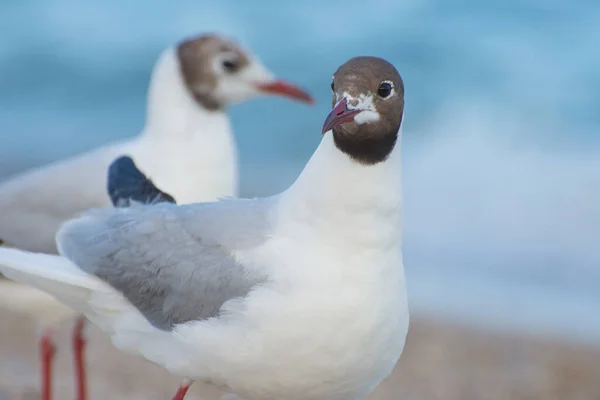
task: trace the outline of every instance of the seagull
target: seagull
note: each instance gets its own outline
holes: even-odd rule
[[[209,382],[230,391],[223,399],[265,400],[363,400],[392,371],[403,350],[409,325],[409,316],[402,259],[401,136],[404,105],[404,84],[395,66],[378,57],[354,57],[339,67],[332,78],[333,108],[323,123],[321,142],[296,181],[284,192],[270,197],[249,199],[230,198],[212,202],[179,205],[169,202],[128,207],[90,210],[62,225],[56,237],[59,255],[39,254],[16,249],[0,249],[0,271],[12,279],[36,286],[83,315],[107,334],[118,349],[143,357],[182,379],[173,400],[183,400],[193,381]]]
[[[207,34],[185,40],[165,50],[156,63],[149,86],[146,123],[142,132],[135,138],[110,144],[80,155],[18,175],[0,185],[0,239],[8,246],[36,252],[56,253],[55,235],[61,223],[90,208],[111,206],[106,191],[106,171],[110,163],[117,157],[124,154],[131,156],[144,174],[150,176],[157,185],[177,198],[180,203],[215,201],[219,197],[238,196],[237,151],[227,112],[228,106],[263,94],[276,94],[311,103],[310,95],[296,86],[278,79],[253,55],[230,39],[214,34]]]
[[[108,144],[92,151],[27,172],[0,184],[0,245],[36,252],[56,253],[55,235],[61,223],[90,208],[109,207],[112,203],[106,191],[107,180],[106,169],[118,155],[126,154],[134,158],[141,170],[182,203],[213,201],[221,197],[238,196],[237,152],[227,113],[228,106],[264,94],[280,95],[309,103],[313,101],[309,94],[295,85],[279,79],[261,63],[258,58],[231,39],[215,34],[205,34],[186,39],[162,52],[155,66],[149,86],[146,123],[142,132],[135,138]],[[20,300],[30,299],[30,303],[7,307],[31,314],[45,321],[59,322],[72,313],[56,303],[38,301],[49,296],[21,288],[11,288],[20,292]],[[83,361],[83,320],[78,319],[73,335],[73,344],[77,366],[78,400],[85,400]],[[52,336],[53,328],[44,321],[46,327],[41,339],[44,382],[49,378],[51,361],[55,346]],[[51,389],[44,383],[41,391],[48,397]],[[13,282],[2,281],[2,286],[8,286]]]

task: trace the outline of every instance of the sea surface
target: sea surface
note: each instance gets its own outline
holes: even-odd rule
[[[127,2],[120,0],[8,0],[0,3],[0,178],[139,132],[144,122],[146,88],[153,64],[162,49],[187,35],[217,31],[234,37],[254,51],[274,73],[301,84],[312,92],[319,103],[310,107],[280,99],[265,98],[232,107],[231,114],[240,149],[244,196],[271,194],[286,188],[300,171],[320,141],[320,126],[330,107],[330,78],[336,67],[354,55],[379,55],[396,64],[407,86],[403,144],[405,220],[404,254],[411,308],[422,313],[497,328],[552,335],[600,343],[600,3],[596,1],[516,0],[494,1],[471,0],[271,1],[206,1],[194,0]]]

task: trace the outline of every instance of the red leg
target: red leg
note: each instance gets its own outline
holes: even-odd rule
[[[84,331],[86,321],[84,317],[79,317],[77,320],[73,329],[72,343],[74,352],[75,370],[77,382],[77,400],[86,400],[87,396],[85,366],[84,353],[86,341],[85,342]]]
[[[179,388],[172,400],[184,400],[184,398],[188,390],[193,382],[186,380]]]
[[[41,376],[42,380],[41,385],[41,400],[51,400],[52,394],[52,364],[54,356],[56,352],[56,348],[53,342],[53,330],[50,328],[46,328],[41,338],[40,344],[41,360]]]

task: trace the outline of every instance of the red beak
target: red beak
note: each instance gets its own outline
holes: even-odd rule
[[[265,93],[284,96],[311,104],[315,103],[314,102],[313,98],[305,91],[297,86],[287,82],[281,80],[277,80],[266,84],[259,84],[258,87],[259,90]]]
[[[347,102],[346,98],[342,98],[334,107],[328,115],[324,123],[322,130],[322,135],[336,126],[349,122],[353,121],[355,115],[356,115],[362,111],[354,108],[354,110],[348,109]]]

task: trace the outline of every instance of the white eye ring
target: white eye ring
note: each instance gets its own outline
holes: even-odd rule
[[[381,82],[379,87],[378,90],[378,95],[385,100],[390,98],[390,97],[394,95],[395,91],[394,83],[393,82],[388,80],[385,80]],[[380,93],[381,88],[383,84],[388,84],[390,87],[390,91],[388,95],[386,96],[385,96]]]
[[[234,63],[238,63],[238,57],[236,53],[229,52],[219,54],[214,58],[213,63],[213,70],[218,74],[230,74],[238,71],[237,70],[233,71],[229,71],[225,69],[224,63],[230,62]]]

